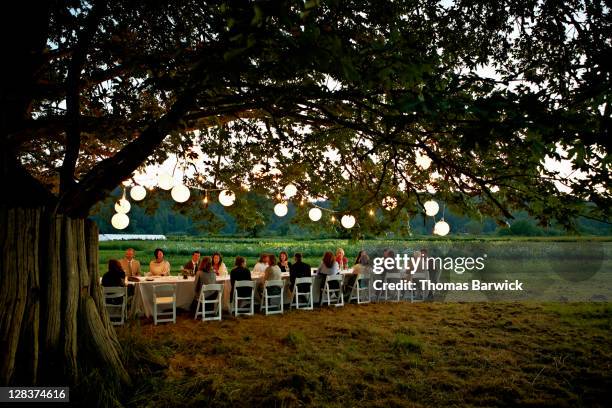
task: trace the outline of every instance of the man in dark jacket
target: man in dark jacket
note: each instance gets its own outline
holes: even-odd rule
[[[295,253],[294,257],[296,262],[290,265],[290,287],[292,291],[294,290],[295,280],[302,277],[311,277],[311,267],[309,264],[302,262],[302,253]],[[305,292],[309,290],[308,284],[300,284],[299,288],[300,292]]]

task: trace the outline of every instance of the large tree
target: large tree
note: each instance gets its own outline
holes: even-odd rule
[[[10,187],[1,198],[0,243],[2,247],[0,284],[1,384],[75,381],[84,367],[101,366],[121,382],[129,382],[114,332],[103,309],[98,277],[96,226],[85,220],[92,207],[141,166],[162,161],[170,154],[178,154],[187,162],[196,145],[207,153],[199,167],[206,173],[186,182],[206,188],[229,188],[245,196],[242,186],[274,196],[287,181],[296,183],[306,198],[326,197],[337,210],[357,215],[362,229],[375,228],[383,221],[365,216],[389,195],[399,204],[383,216],[392,222],[401,211],[417,212],[433,187],[442,201],[468,212],[494,215],[503,221],[516,208],[525,208],[545,224],[555,219],[569,227],[577,215],[607,220],[610,206],[610,24],[609,7],[601,1],[492,2],[476,0],[450,3],[434,1],[240,1],[217,2],[187,1],[152,2],[80,0],[40,2],[23,0],[4,15],[18,24],[5,38],[7,45],[2,83],[2,127],[0,151],[2,178]],[[568,159],[581,177],[566,178],[543,163],[548,158]],[[428,170],[414,164],[416,155],[426,156],[433,162]]]

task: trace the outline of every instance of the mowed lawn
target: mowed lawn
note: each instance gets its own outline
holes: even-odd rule
[[[608,303],[402,303],[358,305],[287,313],[281,316],[225,317],[222,322],[202,322],[185,315],[179,317],[177,324],[153,325],[144,319],[116,329],[127,354],[127,364],[135,385],[119,398],[126,406],[264,406],[268,407],[319,406],[516,406],[608,406],[612,398],[612,305]],[[102,391],[92,396],[98,404],[107,405],[109,396]]]

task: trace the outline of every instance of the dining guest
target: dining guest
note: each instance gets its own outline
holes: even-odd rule
[[[119,261],[123,270],[128,278],[132,277],[141,276],[141,266],[139,261],[135,259],[135,252],[133,248],[128,248],[125,253],[125,256]]]
[[[246,267],[246,259],[241,256],[237,256],[235,260],[235,268],[232,269],[230,273],[231,287],[230,298],[230,302],[233,301],[235,281],[251,281],[251,276],[250,272]],[[238,296],[242,297],[246,297],[250,295],[251,288],[245,287],[239,287],[238,290]]]
[[[282,273],[283,272],[288,272],[290,271],[291,263],[288,259],[288,255],[286,251],[281,251],[279,255],[279,260],[278,265]]]
[[[276,263],[276,257],[272,254],[268,254],[268,265],[264,273],[264,277],[261,283],[262,291],[265,284],[265,282],[269,281],[282,280],[282,273],[280,267]],[[279,288],[272,288],[269,292],[270,295],[276,295],[280,293]]]
[[[182,272],[190,276],[194,276],[197,272],[199,267],[200,253],[199,251],[194,251],[190,260],[183,265]]]
[[[348,259],[345,255],[345,251],[341,248],[337,248],[336,252],[336,256],[335,259],[338,264],[340,269],[343,270],[343,269],[347,269],[348,265]]]
[[[221,254],[218,252],[214,252],[211,258],[212,260],[212,268],[215,273],[218,277],[224,277],[228,275],[228,270],[226,266],[223,262]]]
[[[154,252],[154,257],[155,259],[151,261],[149,267],[151,276],[169,276],[170,272],[170,263],[164,259],[164,253],[161,248],[157,248]]]
[[[253,274],[259,274],[263,275],[268,266],[268,254],[264,253],[261,253],[258,261],[255,265],[253,269]]]
[[[297,278],[307,277],[311,277],[311,266],[308,264],[303,262],[302,259],[303,258],[302,254],[298,252],[294,254],[295,263],[290,264],[290,290],[293,291],[295,286],[295,282]],[[300,284],[299,288],[301,292],[302,291],[308,291],[308,284]]]
[[[215,284],[217,276],[212,267],[212,259],[208,256],[203,257],[195,277],[195,288],[193,309],[195,309],[197,302],[199,298],[202,286],[210,284]],[[213,292],[205,296],[207,300],[209,300],[216,297],[216,293]]]
[[[123,287],[126,285],[125,280],[126,275],[121,266],[120,262],[114,259],[110,259],[108,263],[108,271],[103,275],[102,280],[102,286],[109,287]]]
[[[369,278],[371,275],[371,267],[369,257],[365,250],[361,250],[358,255],[355,261],[352,271],[347,280],[345,287],[345,296],[350,296],[354,284],[358,276],[360,276],[363,278]]]
[[[327,251],[324,255],[322,261],[317,270],[317,278],[320,283],[320,287],[319,306],[321,305],[323,296],[322,296],[327,276],[333,275],[337,275],[339,272],[339,265],[335,258],[333,252]],[[338,282],[333,282],[330,285],[330,289],[337,289]]]

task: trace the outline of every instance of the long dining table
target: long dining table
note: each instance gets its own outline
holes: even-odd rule
[[[153,289],[155,285],[166,284],[171,284],[176,285],[176,307],[179,309],[189,310],[192,302],[195,297],[195,281],[194,277],[189,277],[185,279],[181,276],[146,276],[138,278],[139,282],[129,282],[127,283],[134,286],[134,295],[130,311],[131,316],[144,315],[148,317],[152,317],[154,300],[153,295]],[[217,283],[222,283],[224,286],[222,301],[223,308],[226,312],[230,310],[231,281],[229,274],[216,279]],[[290,303],[291,298],[291,294],[289,290],[289,272],[282,272],[281,277],[285,281],[284,296],[284,304]],[[319,279],[313,279],[313,299],[314,303],[318,303],[321,289]],[[252,280],[256,281],[259,286],[263,279],[263,273],[257,273],[252,270],[251,275]],[[345,277],[352,274],[352,269],[339,271]],[[317,268],[311,268],[312,277],[316,277]],[[260,302],[260,297],[259,290],[256,290],[256,302]]]

